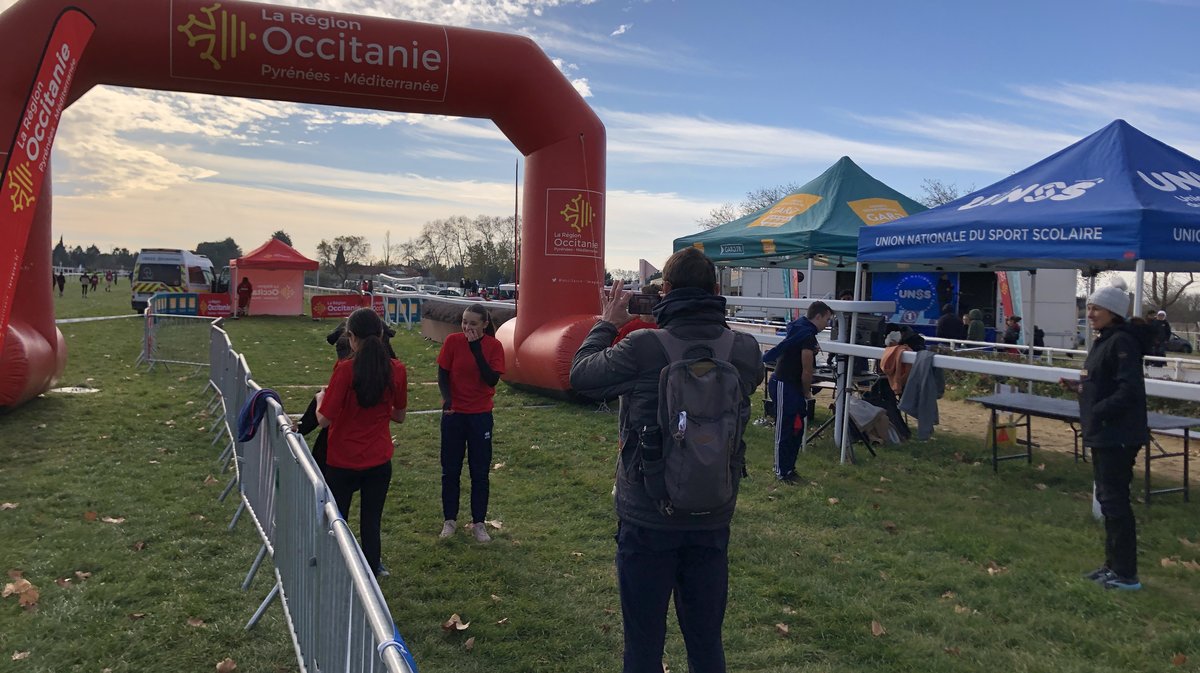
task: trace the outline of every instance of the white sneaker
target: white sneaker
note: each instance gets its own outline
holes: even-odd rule
[[[482,543],[486,543],[492,540],[491,536],[486,532],[486,524],[483,522],[477,522],[472,524],[473,535],[478,542]]]
[[[456,520],[445,520],[441,531],[438,538],[445,539],[451,537],[456,531]]]

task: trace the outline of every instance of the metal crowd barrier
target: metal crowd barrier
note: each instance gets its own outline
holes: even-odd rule
[[[161,293],[154,295],[143,313],[144,328],[142,349],[136,364],[146,364],[152,371],[157,364],[166,367],[173,364],[200,367],[210,366],[211,360],[205,361],[203,356],[208,339],[208,328],[214,318],[171,312],[177,310],[182,310],[181,295]]]
[[[253,380],[245,358],[234,351],[226,333],[215,324],[210,327],[210,410],[219,411],[214,440],[229,438],[221,459],[235,470],[221,500],[236,486],[241,501],[230,524],[231,530],[244,512],[251,518],[263,544],[241,587],[247,591],[262,562],[269,554],[274,566],[275,585],[245,627],[251,630],[274,600],[280,600],[301,672],[342,671],[348,673],[379,670],[394,673],[415,673],[416,666],[392,619],[388,607],[359,546],[339,512],[303,437],[292,431],[291,422],[281,405],[270,399],[254,438],[246,442],[236,442],[238,415],[247,400],[261,389]]]

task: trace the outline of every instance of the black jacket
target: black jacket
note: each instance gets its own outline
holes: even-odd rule
[[[617,333],[617,326],[600,320],[593,327],[573,359],[570,375],[571,386],[579,394],[598,400],[620,397],[619,428],[621,452],[617,473],[615,507],[620,520],[651,529],[708,530],[729,526],[736,501],[726,508],[704,516],[669,518],[660,513],[653,500],[646,494],[642,478],[638,430],[644,426],[657,426],[659,373],[668,362],[662,346],[649,330],[636,330],[615,345],[610,346]],[[713,340],[725,330],[725,298],[692,288],[672,290],[654,309],[657,324],[677,338],[688,340]],[[743,426],[749,422],[750,396],[763,379],[760,347],[750,334],[736,333],[730,361],[739,371],[743,393],[740,410]],[[745,449],[744,441],[738,451],[735,468],[735,486],[741,475]]]
[[[1127,324],[1105,328],[1094,342],[1081,373],[1081,383],[1079,397],[1083,444],[1093,448],[1140,445],[1149,442],[1143,363],[1143,342]]]
[[[966,339],[966,325],[963,324],[960,318],[953,313],[946,313],[939,317],[937,322],[935,335],[939,338],[950,339]]]

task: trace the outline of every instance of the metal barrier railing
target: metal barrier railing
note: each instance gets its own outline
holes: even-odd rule
[[[156,365],[168,366],[173,364],[200,367],[210,366],[211,358],[205,361],[204,356],[208,339],[208,327],[215,320],[211,317],[156,311],[157,304],[167,308],[168,302],[178,302],[176,295],[160,295],[156,294],[143,312],[144,327],[142,349],[136,364],[146,364],[152,371]]]
[[[243,512],[252,520],[263,543],[242,586],[247,590],[261,564],[269,555],[274,563],[274,586],[245,627],[252,629],[275,599],[280,600],[301,672],[385,670],[390,673],[416,672],[416,665],[395,626],[381,592],[359,546],[342,518],[304,439],[292,430],[291,421],[280,404],[270,398],[253,440],[236,442],[238,416],[245,403],[262,388],[253,381],[246,359],[234,350],[226,333],[215,324],[210,327],[210,410],[219,411],[214,440],[229,438],[221,457],[235,472],[221,499],[237,486],[240,502],[229,527],[233,528]]]

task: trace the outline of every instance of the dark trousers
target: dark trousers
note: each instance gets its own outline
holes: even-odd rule
[[[471,486],[470,502],[472,522],[482,522],[486,519],[489,497],[489,473],[492,456],[492,442],[493,416],[491,412],[474,414],[453,413],[443,415],[441,423],[441,440],[442,496],[443,516],[445,520],[457,520],[460,496],[460,479],[465,456],[468,464]]]
[[[381,519],[392,474],[392,465],[390,461],[381,465],[363,470],[347,469],[326,465],[324,470],[326,482],[332,492],[341,516],[348,520],[354,492],[361,490],[359,536],[364,555],[371,570],[379,569],[381,559]]]
[[[1141,447],[1135,445],[1092,449],[1092,458],[1097,499],[1101,507],[1106,531],[1106,565],[1119,576],[1129,578],[1137,577],[1137,560],[1136,523],[1130,500],[1130,487],[1135,459]]]
[[[668,604],[673,592],[676,613],[686,647],[689,673],[723,673],[726,669],[721,633],[728,595],[728,558],[729,526],[714,530],[692,531],[669,531],[648,529],[626,522],[619,522],[617,534],[616,566],[624,629],[623,673],[661,673],[666,630]]]
[[[774,467],[775,474],[779,478],[789,477],[795,473],[795,466],[805,430],[806,401],[799,387],[790,385],[773,377],[769,381],[776,409]]]

